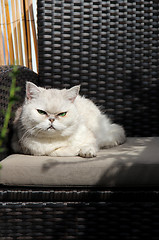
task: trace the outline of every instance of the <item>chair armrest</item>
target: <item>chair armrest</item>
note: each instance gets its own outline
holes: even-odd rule
[[[10,76],[11,71],[12,73],[13,67],[13,66],[6,65],[8,66],[0,66],[0,131],[3,125],[5,113],[6,110],[9,102],[9,98],[10,88],[12,80]],[[38,83],[38,76],[36,73],[29,69],[23,66],[18,66],[18,73],[16,79],[16,86],[19,87],[20,87],[20,91],[17,91],[16,94],[17,99],[18,99],[13,106],[12,110],[13,114],[19,106],[20,105],[21,105],[24,99],[25,94],[25,85],[26,81],[30,81],[36,83]],[[14,114],[11,115],[10,124],[14,117]],[[2,159],[1,156],[0,159]]]

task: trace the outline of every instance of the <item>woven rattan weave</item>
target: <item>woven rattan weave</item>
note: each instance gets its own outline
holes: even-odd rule
[[[147,136],[159,134],[158,113],[157,107],[159,102],[158,91],[159,93],[159,85],[158,81],[159,73],[159,58],[158,54],[159,48],[158,36],[159,32],[159,5],[158,1],[141,0],[133,1],[129,0],[123,1],[110,0],[112,1],[91,0],[77,1],[49,1],[38,1],[38,10],[39,56],[40,84],[59,88],[73,86],[71,85],[81,84],[81,93],[91,98],[98,104],[103,106],[112,119],[124,125],[129,136]]]

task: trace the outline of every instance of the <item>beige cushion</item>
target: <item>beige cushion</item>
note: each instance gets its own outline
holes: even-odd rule
[[[56,157],[42,156],[16,155],[10,155],[1,162],[2,168],[0,171],[0,183],[7,185],[28,186],[32,185],[41,186],[82,186],[80,185],[89,186],[125,187],[132,186],[159,186],[159,137],[150,138],[128,138],[126,143],[120,146],[113,148],[99,151],[98,156],[95,158],[88,159],[79,157]]]

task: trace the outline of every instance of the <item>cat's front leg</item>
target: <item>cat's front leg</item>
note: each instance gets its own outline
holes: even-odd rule
[[[63,147],[59,148],[49,153],[51,154],[48,155],[52,156],[63,157],[68,157],[77,156],[79,153],[79,148],[75,147]]]
[[[97,155],[97,151],[98,151],[97,147],[92,145],[93,146],[89,145],[84,145],[79,148],[80,147],[62,147],[57,149],[53,151],[49,154],[50,156],[65,157],[80,156],[80,157],[89,158],[95,157]]]

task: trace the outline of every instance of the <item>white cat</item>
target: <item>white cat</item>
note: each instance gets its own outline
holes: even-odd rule
[[[122,144],[125,140],[125,133],[122,127],[116,124],[112,124],[108,117],[102,113],[93,102],[79,95],[80,86],[75,86],[68,90],[48,89],[41,88],[30,82],[26,82],[26,94],[25,101],[22,107],[19,108],[16,113],[16,117],[14,123],[14,133],[12,143],[13,151],[21,153],[35,155],[64,156],[74,156],[78,155],[82,157],[92,157],[96,156],[97,152],[100,148],[107,148]]]

